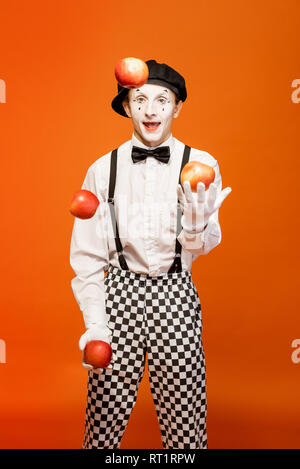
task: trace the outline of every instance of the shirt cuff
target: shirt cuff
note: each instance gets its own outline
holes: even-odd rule
[[[103,306],[95,304],[92,304],[88,306],[83,310],[83,316],[85,324],[86,329],[87,329],[93,325],[97,324],[100,325],[107,326],[108,322],[108,320],[105,309],[103,312]]]
[[[188,231],[183,229],[184,232],[188,235],[194,236],[198,234],[203,233],[206,229],[208,225],[208,223],[207,223],[202,230],[198,231],[197,230],[193,231]]]
[[[204,231],[203,231],[199,233],[189,233],[185,231],[184,232],[183,228],[177,239],[185,250],[192,253],[197,252],[203,247],[204,243],[204,235],[205,237]]]

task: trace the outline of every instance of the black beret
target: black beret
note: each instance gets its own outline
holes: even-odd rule
[[[174,92],[178,99],[184,102],[187,97],[187,93],[184,78],[176,71],[172,68],[166,64],[162,64],[158,63],[154,60],[148,60],[146,63],[149,70],[149,75],[146,84],[154,84],[167,87]],[[112,101],[111,105],[114,111],[123,116],[128,117],[123,107],[122,102],[128,93],[130,89],[122,87],[118,82],[118,93],[116,97]]]

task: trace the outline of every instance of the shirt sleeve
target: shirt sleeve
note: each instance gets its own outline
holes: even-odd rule
[[[99,198],[99,205],[93,217],[89,219],[80,219],[75,217],[71,239],[70,254],[70,264],[76,276],[71,281],[71,286],[76,300],[83,315],[85,326],[88,327],[92,324],[97,323],[107,325],[107,320],[105,302],[104,279],[104,273],[108,268],[109,262],[107,232],[107,204],[105,200],[105,193],[97,188],[97,183],[94,170],[93,165],[89,168],[81,189],[89,190]]]
[[[209,219],[207,226],[203,232],[191,234],[182,229],[178,237],[178,240],[182,246],[184,250],[193,254],[192,261],[194,261],[199,255],[203,255],[207,254],[221,242],[222,235],[218,217],[219,215],[219,208]],[[218,194],[222,191],[222,180],[219,168],[217,161],[213,167],[215,172],[215,178],[214,182],[217,186]]]

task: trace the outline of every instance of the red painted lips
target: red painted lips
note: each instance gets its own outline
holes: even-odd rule
[[[159,127],[160,123],[161,122],[143,122],[143,124],[146,128],[149,131],[153,131],[157,129]]]

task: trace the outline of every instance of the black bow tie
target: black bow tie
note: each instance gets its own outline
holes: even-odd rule
[[[153,150],[149,150],[141,147],[133,146],[132,149],[132,159],[134,163],[144,160],[149,156],[151,156],[164,163],[168,163],[170,156],[170,150],[169,146],[165,146],[159,147]]]

